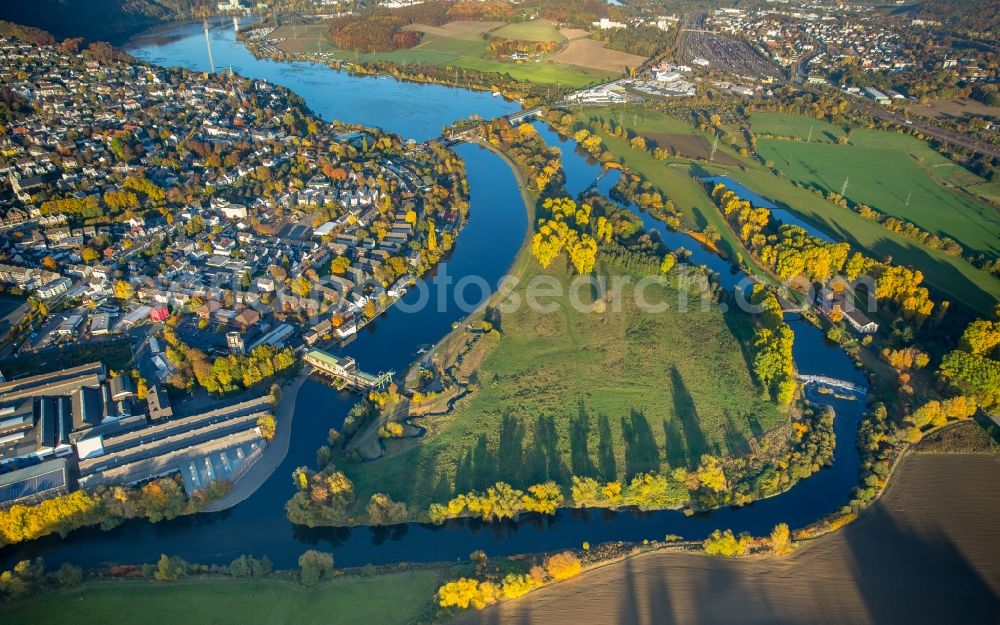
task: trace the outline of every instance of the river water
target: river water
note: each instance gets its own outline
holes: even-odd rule
[[[583,541],[662,539],[668,533],[699,540],[718,527],[764,535],[778,522],[801,526],[843,506],[858,478],[858,455],[854,443],[864,402],[835,399],[807,390],[810,400],[835,407],[835,463],[783,494],[747,506],[688,517],[678,511],[644,512],[564,509],[554,516],[522,515],[519,520],[499,524],[459,519],[439,527],[412,523],[388,528],[307,528],[294,526],[285,519],[283,505],[295,491],[290,476],[294,467],[314,464],[315,451],[325,441],[328,428],[339,425],[356,398],[311,379],[304,384],[297,399],[288,456],[272,476],[249,499],[227,511],[189,516],[155,524],[136,519],[108,532],[86,527],[62,539],[55,535],[0,550],[0,568],[9,568],[15,560],[42,555],[51,568],[68,561],[90,568],[106,563],[152,563],[162,552],[203,563],[227,563],[240,554],[268,555],[279,567],[294,567],[300,554],[311,547],[333,552],[338,566],[461,559],[477,548],[496,556],[579,547]],[[215,24],[209,31],[217,67],[281,84],[303,96],[312,110],[324,118],[379,126],[417,140],[433,137],[448,123],[477,113],[486,118],[513,112],[517,105],[483,93],[386,79],[352,77],[317,64],[255,60],[235,38],[229,22]],[[465,276],[478,276],[494,287],[510,266],[529,226],[514,175],[501,158],[476,145],[464,144],[455,148],[466,163],[471,192],[470,215],[450,257],[434,272],[458,282]],[[435,280],[413,290],[343,350],[368,371],[405,370],[423,348],[441,339],[468,311],[443,294],[444,280]],[[141,60],[202,70],[208,67],[206,44],[200,24],[162,27],[131,41],[126,48]],[[864,385],[864,377],[842,351],[825,343],[820,331],[801,319],[791,319],[796,336],[794,354],[800,373],[825,375]],[[605,192],[615,179],[600,176],[600,167],[574,150],[574,142],[561,140],[547,125],[535,124],[549,143],[561,147],[569,191],[575,195],[596,182]],[[668,246],[692,250],[691,262],[707,265],[719,274],[727,289],[744,277],[684,234],[669,231],[649,216],[637,211],[649,229],[657,229]],[[402,311],[421,297],[424,290],[435,304],[440,294],[446,305],[412,306],[417,312]],[[475,287],[467,289],[466,301],[475,301],[479,295]]]

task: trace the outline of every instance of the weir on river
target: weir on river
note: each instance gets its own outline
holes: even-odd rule
[[[808,375],[798,374],[797,379],[805,384],[813,383],[825,386],[846,390],[854,393],[863,394],[867,392],[867,386],[856,384],[852,382],[822,375]]]
[[[653,512],[563,509],[553,516],[525,514],[517,520],[494,524],[462,519],[437,526],[410,524],[381,528],[308,528],[292,525],[285,517],[284,504],[296,490],[289,476],[296,467],[314,463],[316,449],[331,427],[339,427],[357,397],[310,379],[299,390],[287,456],[269,479],[249,498],[227,511],[192,515],[154,524],[141,520],[129,521],[106,533],[98,528],[80,529],[67,537],[51,536],[0,550],[0,569],[8,569],[18,560],[42,555],[51,569],[67,561],[90,567],[106,563],[153,563],[162,552],[195,562],[227,563],[240,554],[268,555],[278,567],[293,568],[301,552],[314,548],[334,552],[338,566],[463,559],[477,549],[496,555],[578,548],[583,542],[640,541],[675,534],[698,540],[721,527],[765,536],[780,521],[800,527],[842,507],[857,481],[858,461],[855,439],[864,404],[805,389],[810,401],[835,407],[835,463],[782,494],[747,506],[688,516],[678,509]],[[215,23],[209,30],[216,64],[229,66],[242,75],[283,84],[305,98],[311,109],[322,117],[381,127],[418,141],[435,137],[451,122],[476,114],[488,119],[518,111],[517,105],[489,95],[454,88],[351,76],[317,64],[254,59],[228,28]],[[457,281],[466,276],[481,276],[494,288],[509,269],[529,227],[514,174],[500,157],[472,143],[455,147],[466,164],[470,188],[470,218],[458,237],[453,254],[436,269]],[[411,313],[395,307],[366,327],[357,340],[340,352],[368,370],[406,370],[422,346],[440,341],[467,312],[441,293],[447,307],[424,306]],[[200,23],[157,28],[125,47],[140,60],[207,70]],[[819,329],[792,315],[795,363],[803,375],[825,376],[861,386],[866,380],[843,351],[826,343]],[[691,262],[708,265],[728,290],[745,278],[725,262],[683,234],[670,231],[644,213],[637,212],[648,229],[656,229],[668,247],[691,249]],[[594,183],[601,168],[574,151],[575,144],[558,138],[547,126],[537,123],[548,143],[561,146],[569,191],[575,195]],[[438,302],[440,283],[429,281],[430,302]],[[411,304],[421,295],[413,288],[400,302]],[[598,185],[603,191],[614,182],[607,175]]]

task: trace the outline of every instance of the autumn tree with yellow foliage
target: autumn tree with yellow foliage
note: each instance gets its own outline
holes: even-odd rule
[[[578,275],[588,275],[593,271],[598,251],[598,241],[610,242],[612,234],[611,225],[603,215],[592,220],[592,208],[589,204],[578,205],[571,198],[547,198],[541,207],[550,214],[547,219],[540,219],[532,243],[532,254],[543,268],[547,268],[564,250]]]
[[[545,567],[548,574],[555,580],[559,581],[571,578],[579,574],[582,570],[582,565],[578,557],[571,552],[567,551],[549,557],[546,561]]]
[[[461,578],[460,579],[449,582],[440,587],[437,593],[438,605],[444,608],[454,607],[464,609],[471,607],[478,609],[482,609],[497,602],[501,592],[493,582],[481,582],[475,579]]]

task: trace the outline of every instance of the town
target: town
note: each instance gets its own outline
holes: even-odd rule
[[[449,248],[465,217],[461,163],[437,148],[403,144],[397,137],[358,127],[331,127],[312,117],[290,93],[263,82],[146,66],[102,44],[81,51],[3,38],[3,77],[11,103],[8,132],[0,139],[2,173],[11,191],[1,201],[0,281],[9,295],[26,300],[4,311],[2,350],[29,372],[58,365],[64,347],[93,348],[102,360],[5,383],[1,391],[0,456],[3,504],[61,494],[75,485],[140,484],[167,474],[182,473],[189,495],[216,481],[233,482],[260,453],[275,429],[267,386],[247,400],[246,391],[296,364],[295,347],[348,340],[396,299]],[[204,398],[175,413],[169,396],[184,397],[196,388],[216,394],[242,393],[243,401],[215,403]]]

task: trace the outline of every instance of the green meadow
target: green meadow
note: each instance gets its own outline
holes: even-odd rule
[[[602,71],[549,61],[534,62],[521,64],[501,62],[486,58],[487,42],[475,34],[463,34],[452,37],[446,37],[428,34],[415,48],[361,56],[364,61],[378,60],[402,65],[427,64],[475,70],[481,72],[507,74],[513,79],[543,84],[555,84],[572,87],[582,87],[605,79],[610,75]]]
[[[512,40],[544,42],[548,41],[561,42],[566,41],[566,37],[561,34],[556,24],[548,20],[537,19],[535,20],[510,23],[490,32],[491,36]]]
[[[985,182],[934,152],[924,143],[912,137],[887,132],[859,130],[851,133],[849,146],[765,139],[758,142],[758,150],[761,157],[772,162],[787,177],[805,186],[839,193],[846,179],[847,189],[846,196],[850,202],[866,204],[884,213],[912,222],[923,229],[942,237],[950,237],[970,251],[1000,254],[1000,213],[994,208],[977,201],[961,191],[963,187]]]
[[[595,118],[603,122],[613,121],[641,133],[654,132],[683,135],[707,136],[692,125],[675,117],[659,111],[642,108],[610,107],[586,108],[583,116],[591,119]]]
[[[47,593],[3,608],[3,622],[7,625],[60,625],[70,622],[80,625],[173,625],[180,623],[191,625],[311,625],[353,625],[359,623],[377,623],[381,625],[402,625],[414,622],[430,602],[437,587],[438,572],[433,571],[416,571],[407,573],[335,579],[313,588],[305,588],[295,583],[275,579],[253,580],[236,580],[224,578],[201,578],[162,583],[149,581],[123,581],[85,584],[81,586]]]
[[[879,258],[891,257],[897,262],[922,270],[927,282],[949,299],[961,303],[980,314],[988,314],[1000,298],[1000,281],[963,260],[920,244],[862,217],[850,209],[839,207],[803,187],[792,184],[793,176],[775,159],[776,166],[786,175],[776,177],[754,160],[741,158],[733,151],[720,145],[719,150],[738,160],[742,165],[738,167],[684,158],[653,159],[651,155],[633,149],[622,139],[602,133],[602,139],[615,157],[663,191],[685,215],[685,226],[701,229],[710,224],[723,236],[718,246],[729,255],[741,245],[696,179],[707,174],[729,176],[765,198],[798,215],[838,239]],[[801,148],[822,150],[851,149],[881,152],[906,151],[899,157],[912,160],[924,179],[924,185],[934,184],[928,193],[949,194],[948,202],[966,212],[952,220],[966,222],[981,213],[982,221],[980,226],[957,226],[963,235],[976,229],[979,240],[995,240],[1000,234],[995,210],[980,206],[957,190],[942,185],[962,185],[971,192],[996,183],[986,183],[965,169],[933,151],[928,145],[914,138],[895,133],[854,129],[850,134],[852,146],[761,139],[759,146],[763,157],[766,143],[791,152]],[[659,130],[680,135],[683,126],[693,133],[698,130],[683,120],[637,107],[587,110],[577,114],[585,121],[592,112],[598,116],[611,116],[627,128],[639,132]],[[939,224],[949,222],[948,216],[930,211],[923,217]],[[880,164],[869,162],[867,170],[877,170]],[[848,188],[856,187],[853,173]],[[813,121],[800,116],[789,116],[808,122]],[[839,192],[842,177],[833,189]],[[896,181],[886,181],[885,185],[896,186]],[[931,227],[910,218],[923,228]],[[860,173],[858,183],[869,174]],[[949,231],[955,231],[956,225],[946,226]],[[848,160],[841,166],[853,168]],[[918,194],[914,191],[911,206]]]
[[[296,27],[282,26],[279,36],[286,39],[279,46],[286,51],[298,53],[323,52],[344,60],[361,63],[379,61],[403,65],[432,65],[467,69],[481,72],[506,74],[514,80],[579,88],[608,79],[611,74],[601,70],[545,60],[521,64],[495,61],[486,57],[487,41],[478,33],[456,31],[454,35],[425,34],[420,44],[413,48],[377,53],[362,53],[337,49],[324,38],[326,25],[301,25]],[[553,24],[544,20],[507,24],[493,33],[504,32],[498,36],[535,41],[566,41]]]
[[[846,134],[843,128],[822,120],[818,120],[799,115],[769,112],[751,112],[750,117],[753,133],[793,138],[803,140],[810,140],[815,142],[834,143],[842,136]]]
[[[702,454],[739,455],[748,452],[750,441],[786,422],[787,414],[764,397],[751,376],[746,355],[752,332],[750,317],[741,311],[724,314],[713,307],[705,311],[692,296],[689,312],[679,312],[674,287],[655,286],[646,290],[647,301],[671,303],[667,312],[644,312],[638,309],[630,286],[623,287],[620,312],[580,312],[567,296],[551,299],[555,310],[544,313],[526,305],[502,316],[499,326],[503,336],[484,354],[475,374],[476,390],[447,415],[431,417],[423,422],[432,432],[417,445],[373,463],[343,465],[341,469],[354,481],[358,500],[365,503],[373,492],[384,492],[423,511],[432,501],[444,502],[455,493],[484,488],[501,479],[519,488],[551,479],[568,488],[574,475],[627,481],[634,473],[696,466]],[[545,271],[531,258],[517,292],[523,302],[525,285],[536,275],[550,276],[568,289],[570,274],[562,257]],[[595,301],[589,286],[577,291],[585,305]],[[598,275],[617,275],[622,269],[599,265]]]

